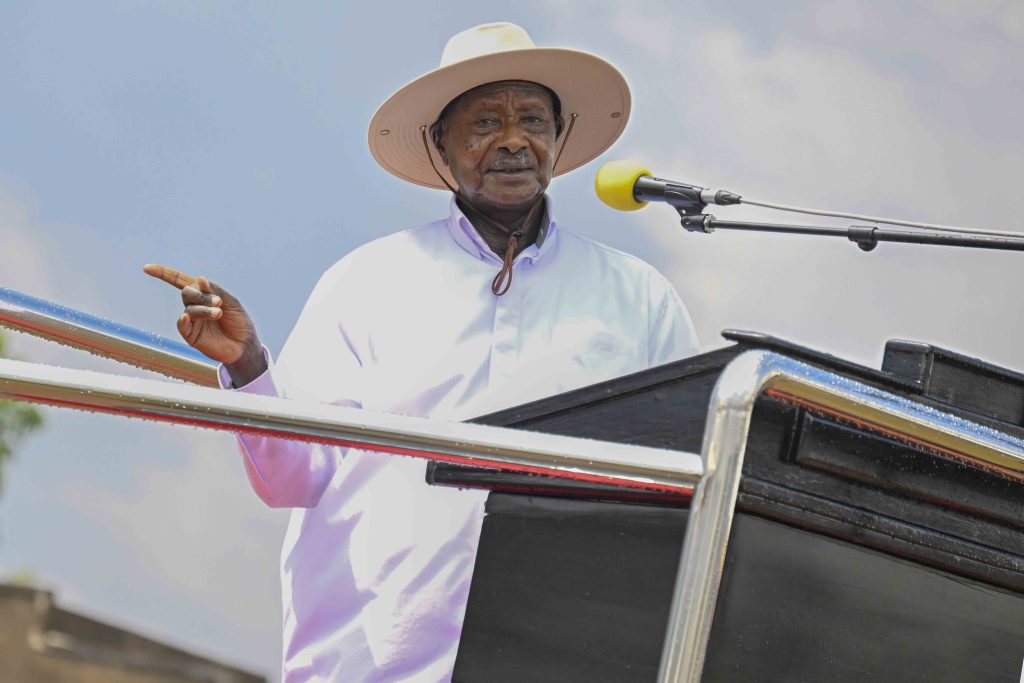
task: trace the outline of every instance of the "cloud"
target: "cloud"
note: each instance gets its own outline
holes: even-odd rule
[[[0,171],[0,232],[3,242],[3,255],[0,259],[0,286],[47,300],[60,302],[65,300],[64,294],[69,291],[75,291],[75,304],[95,312],[102,307],[101,299],[96,293],[90,274],[83,271],[83,265],[60,258],[61,249],[52,242],[53,234],[65,230],[76,230],[76,226],[58,226],[40,216],[39,202],[29,186]],[[110,361],[91,360],[80,352],[72,352],[53,343],[0,328],[10,341],[11,354],[53,364],[74,364],[74,358],[84,361],[80,367],[97,368],[109,367]]]
[[[131,622],[146,632],[156,631],[187,647],[231,658],[249,667],[260,666],[273,672],[279,646],[280,597],[276,566],[287,513],[266,509],[249,488],[231,435],[147,425],[129,431],[144,432],[146,458],[135,473],[136,488],[116,493],[99,481],[69,480],[51,492],[54,498],[103,529],[116,545],[130,552],[131,567],[110,566],[110,572],[121,572],[136,592],[160,591],[162,597],[137,607],[126,603],[112,610],[119,620]],[[173,468],[153,457],[175,451],[181,459]],[[159,619],[154,619],[153,606],[161,607]]]
[[[654,5],[639,19],[624,8],[611,24],[628,49],[609,47],[624,57],[637,100],[633,123],[617,154],[643,159],[660,174],[728,188],[769,201],[979,227],[1018,228],[1024,197],[1017,189],[1024,153],[1024,143],[1004,114],[993,116],[990,110],[1021,111],[1021,90],[1009,90],[994,66],[1020,50],[1007,41],[987,44],[977,38],[995,24],[988,14],[967,21],[974,30],[958,36],[948,17],[926,9],[869,11],[856,2],[819,3],[789,17],[777,33],[713,17],[680,17]],[[669,208],[656,206],[616,222],[633,224],[652,244],[636,238],[631,245],[669,276],[692,308],[704,344],[719,346],[718,330],[731,326],[770,332],[870,363],[876,362],[884,339],[901,336],[942,344],[1015,367],[1024,367],[1024,356],[1015,340],[1024,332],[1015,291],[1016,254],[883,244],[870,255],[837,238],[772,236],[720,232],[713,235],[683,234]],[[846,226],[852,223],[754,209],[721,207],[712,211],[722,218]],[[891,40],[892,25],[917,27],[887,53],[878,54]],[[620,227],[604,236],[614,242],[624,230]],[[924,73],[915,56],[928,58]],[[952,49],[934,50],[938,41]]]
[[[55,289],[46,254],[46,249],[41,237],[47,231],[39,229],[38,203],[28,188],[8,175],[0,173],[0,230],[4,245],[4,255],[0,262],[0,286],[30,292],[37,292],[36,296],[54,297]]]
[[[946,23],[962,34],[965,28],[993,32],[1012,42],[1024,44],[1024,6],[1015,0],[934,0],[930,2],[920,3],[920,7],[926,11],[930,10],[940,16]]]
[[[961,116],[957,108],[935,99],[936,87],[919,83],[904,71],[884,67],[840,46],[822,45],[814,41],[789,41],[769,46],[755,46],[747,35],[731,27],[704,27],[650,71],[639,125],[651,132],[640,146],[642,153],[682,173],[723,176],[717,180],[739,185],[749,195],[770,193],[796,202],[840,203],[867,211],[880,206],[909,209],[934,219],[956,217],[998,225],[1021,213],[1024,197],[1012,190],[1024,146],[1019,136],[992,134],[981,140],[954,125]],[[624,36],[653,59],[662,53],[660,47],[649,47],[643,27],[623,20],[616,23]],[[985,45],[958,51],[956,64],[988,59]],[[690,66],[689,87],[681,87],[672,75],[679,64]],[[971,103],[972,114],[991,107],[991,101]],[[679,133],[679,144],[665,144],[661,138]],[[1006,101],[1014,97],[1019,110],[1020,94],[1006,94]],[[957,93],[944,92],[953,101]],[[971,187],[969,198],[961,189]]]

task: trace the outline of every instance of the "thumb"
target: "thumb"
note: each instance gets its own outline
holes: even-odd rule
[[[179,333],[185,341],[191,345],[194,341],[193,334],[195,326],[192,322],[187,314],[183,313],[176,321],[176,325]]]
[[[212,294],[221,298],[221,305],[226,304],[230,307],[239,307],[240,305],[237,299],[229,292],[220,286],[204,277],[201,276],[198,280],[198,286],[202,292]]]
[[[212,304],[214,306],[221,306],[223,303],[223,298],[220,294],[219,288],[203,276],[199,276],[195,281],[195,285],[201,292],[213,295]]]

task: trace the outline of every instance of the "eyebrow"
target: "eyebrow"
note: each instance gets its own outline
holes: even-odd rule
[[[518,111],[534,109],[540,109],[553,110],[552,106],[546,102],[541,96],[536,97],[522,98],[515,108]],[[491,97],[485,97],[465,107],[469,111],[475,111],[484,108],[491,108],[503,105],[505,98]]]

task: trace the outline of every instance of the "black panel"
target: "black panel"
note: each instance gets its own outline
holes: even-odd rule
[[[864,431],[809,412],[801,423],[798,446],[795,451],[795,463],[827,471],[868,484],[876,488],[1024,528],[1024,502],[1021,498],[1021,483],[999,472],[979,469],[955,458],[911,447],[901,441]],[[1019,545],[1018,551],[1024,555],[1024,545]]]
[[[740,487],[738,506],[797,526],[825,533],[1012,589],[1024,591],[1024,481],[981,469],[943,455],[926,451],[889,436],[868,431],[771,399],[761,398],[755,406]]]
[[[489,499],[453,681],[484,681],[491,683],[534,681],[585,681],[596,683],[653,680],[656,675],[672,589],[688,514],[684,509],[492,494]]]
[[[977,359],[927,344],[912,341],[892,340],[887,343],[882,366],[884,371],[916,383],[926,397],[974,413],[1016,425],[1024,424],[1024,375]]]
[[[1024,653],[1024,597],[869,549],[740,512],[734,523],[703,677],[703,681],[1008,681],[1017,682]],[[686,519],[685,510],[613,503],[595,503],[495,494],[490,497],[454,678],[463,682],[571,682],[654,681]]]
[[[742,514],[735,521],[702,680],[706,682],[810,682],[919,681],[960,683],[1019,682],[1024,654],[1024,597],[849,544]]]

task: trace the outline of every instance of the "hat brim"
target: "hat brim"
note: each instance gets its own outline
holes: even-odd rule
[[[529,48],[487,54],[436,69],[402,87],[384,102],[371,119],[367,138],[371,153],[382,167],[397,177],[422,186],[445,189],[427,158],[420,131],[423,126],[429,127],[448,103],[463,92],[486,83],[509,80],[532,81],[548,87],[558,95],[567,127],[571,113],[577,113],[578,119],[553,175],[560,175],[579,167],[601,154],[620,136],[629,117],[631,101],[628,85],[621,73],[610,63],[590,53],[562,48]],[[430,150],[438,169],[449,183],[456,184],[431,145]]]

